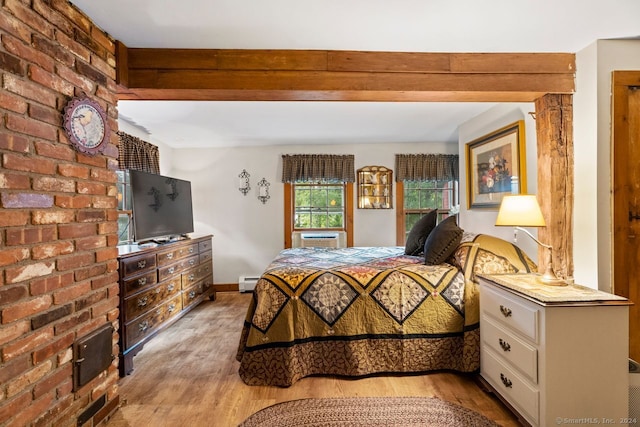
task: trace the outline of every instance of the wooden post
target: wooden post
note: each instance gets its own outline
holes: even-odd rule
[[[566,94],[548,94],[535,100],[538,161],[538,198],[547,226],[539,229],[539,239],[553,247],[552,263],[558,277],[565,278],[573,276],[573,227],[574,177],[573,114],[572,95]],[[539,247],[539,271],[544,271],[546,261],[545,248]]]

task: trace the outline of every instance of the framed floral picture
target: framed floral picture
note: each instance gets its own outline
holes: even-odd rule
[[[523,119],[466,144],[467,201],[469,209],[476,208],[498,208],[505,194],[521,194],[526,193],[526,159],[524,125]]]

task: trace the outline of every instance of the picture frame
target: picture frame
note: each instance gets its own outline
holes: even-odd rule
[[[520,120],[470,142],[466,144],[467,203],[469,209],[478,208],[498,208],[504,195],[526,193],[526,157],[524,120]]]

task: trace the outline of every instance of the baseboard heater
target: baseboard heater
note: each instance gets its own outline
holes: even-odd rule
[[[239,279],[239,292],[251,292],[254,290],[258,280],[259,280],[260,276],[250,276],[246,275],[244,276],[240,276]]]

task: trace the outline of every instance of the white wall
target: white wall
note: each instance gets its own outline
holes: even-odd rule
[[[576,82],[577,89],[574,98],[575,194],[574,217],[574,261],[576,282],[606,291],[611,291],[611,202],[611,104],[611,72],[615,70],[640,70],[640,40],[598,40],[576,54],[577,75]]]
[[[368,165],[379,165],[395,169],[395,153],[430,153],[457,154],[457,144],[437,143],[391,143],[387,144],[343,145],[304,145],[236,148],[182,149],[173,151],[171,175],[192,181],[192,188],[194,207],[194,220],[196,233],[210,233],[214,235],[214,283],[237,283],[239,276],[245,274],[260,274],[284,246],[284,197],[281,179],[283,154],[302,154],[309,153],[332,154],[355,154],[355,169]],[[381,210],[354,209],[354,245],[359,246],[394,246],[396,241],[395,230],[395,209]],[[271,199],[264,205],[258,200],[256,183],[264,177],[271,184],[269,188]],[[246,197],[238,190],[238,176],[244,168],[250,175],[251,190]]]
[[[526,173],[527,179],[527,194],[537,194],[537,145],[535,121],[529,113],[535,111],[535,106],[531,103],[512,103],[508,104],[499,104],[460,126],[459,131],[460,174],[460,191],[461,203],[459,219],[460,226],[467,231],[494,235],[513,242],[513,227],[496,227],[497,208],[469,209],[467,199],[466,163],[465,162],[466,144],[474,140],[520,120],[525,120]],[[538,247],[534,241],[523,233],[519,233],[517,245],[535,261],[537,260]],[[537,237],[537,229],[528,229],[533,235]]]

